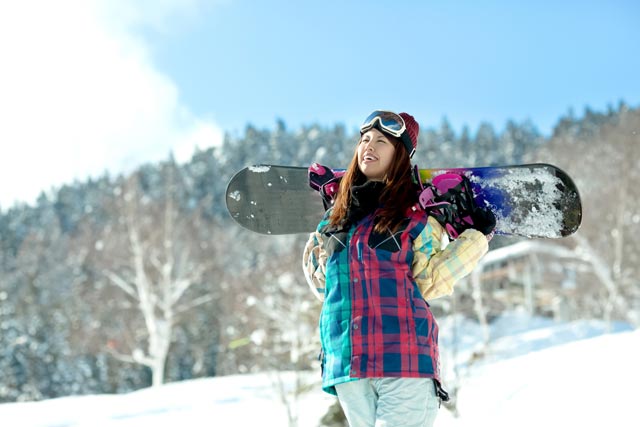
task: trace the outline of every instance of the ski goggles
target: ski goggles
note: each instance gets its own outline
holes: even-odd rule
[[[364,133],[375,127],[395,137],[400,138],[406,128],[405,122],[401,116],[391,111],[377,110],[369,115],[364,121],[360,127],[360,132]]]

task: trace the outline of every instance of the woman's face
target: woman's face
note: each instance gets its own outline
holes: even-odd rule
[[[367,177],[367,180],[383,180],[394,158],[395,148],[392,142],[388,139],[386,135],[377,129],[373,128],[362,135],[357,150],[359,170]]]

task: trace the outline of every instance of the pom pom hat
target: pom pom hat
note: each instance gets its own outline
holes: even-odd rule
[[[412,157],[417,147],[419,130],[419,125],[412,115],[404,112],[399,114],[388,111],[380,110],[376,110],[367,117],[361,126],[360,130],[362,134],[374,127],[392,136],[400,138],[408,152],[410,157]]]

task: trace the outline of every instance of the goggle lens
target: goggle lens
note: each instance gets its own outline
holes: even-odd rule
[[[366,118],[360,128],[361,132],[365,132],[376,126],[376,121],[379,125],[380,129],[396,137],[400,137],[405,129],[405,123],[401,116],[395,113],[388,111],[376,110]]]

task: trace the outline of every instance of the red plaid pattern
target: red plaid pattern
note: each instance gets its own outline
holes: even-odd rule
[[[431,227],[424,212],[411,212],[404,227],[393,235],[379,236],[374,231],[373,215],[368,216],[347,231],[336,233],[327,232],[327,219],[322,221],[318,228],[327,249],[324,301],[320,322],[321,338],[323,349],[323,387],[327,392],[335,394],[334,385],[357,378],[386,377],[430,377],[439,379],[438,326],[413,277],[412,269],[414,240],[421,236],[422,240],[431,235]]]

